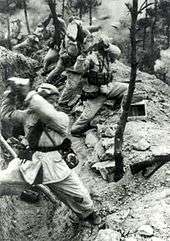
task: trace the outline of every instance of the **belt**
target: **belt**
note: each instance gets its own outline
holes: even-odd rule
[[[60,146],[56,147],[42,147],[32,148],[31,150],[34,152],[38,151],[46,153],[46,152],[59,151],[60,150]]]

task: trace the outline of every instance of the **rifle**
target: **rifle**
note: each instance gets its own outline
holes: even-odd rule
[[[137,163],[130,165],[130,168],[133,175],[134,175],[140,172],[141,171],[142,171],[142,175],[147,179],[151,177],[155,172],[165,164],[170,161],[170,155],[166,155],[168,156],[156,156],[151,160],[144,161],[139,163]]]
[[[48,197],[49,200],[54,204],[58,203],[57,202],[56,199],[54,195],[49,189],[48,187],[42,184],[37,184],[39,185],[34,186],[43,193],[44,193],[46,197]],[[16,153],[8,143],[2,135],[0,132],[0,144],[4,146],[5,148],[10,154],[13,158],[17,158],[19,156]]]

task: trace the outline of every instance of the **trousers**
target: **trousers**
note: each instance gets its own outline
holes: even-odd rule
[[[88,191],[78,176],[73,170],[70,175],[62,181],[54,183],[46,184],[57,198],[70,208],[75,213],[81,218],[83,219],[87,217],[94,211],[94,207],[93,202],[90,196]]]
[[[87,126],[90,122],[95,116],[101,108],[106,100],[109,99],[111,99],[113,103],[117,103],[115,102],[119,99],[122,99],[127,90],[127,85],[123,83],[116,82],[109,86],[103,86],[100,91],[101,93],[102,94],[93,99],[89,99],[86,101],[84,109],[81,115],[80,116],[73,125],[71,129],[72,134],[83,132]]]

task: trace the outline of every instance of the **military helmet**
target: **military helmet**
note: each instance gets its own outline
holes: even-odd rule
[[[10,77],[10,79],[9,77],[7,81],[11,84],[15,85],[16,86],[29,86],[30,85],[30,81],[29,78],[25,78],[15,77]]]
[[[44,97],[46,97],[52,95],[59,95],[59,93],[58,88],[51,84],[47,83],[42,83],[39,87],[38,85],[37,92]]]

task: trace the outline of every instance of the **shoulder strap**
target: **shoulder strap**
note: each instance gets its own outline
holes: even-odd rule
[[[44,128],[44,131],[46,135],[50,140],[52,143],[54,147],[58,147],[57,146],[54,140],[51,136],[47,130],[46,125]]]

